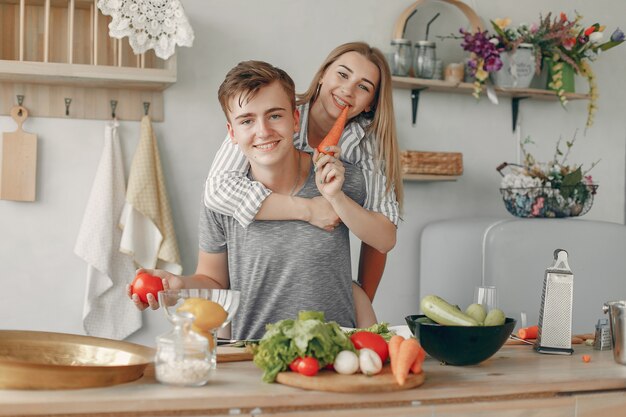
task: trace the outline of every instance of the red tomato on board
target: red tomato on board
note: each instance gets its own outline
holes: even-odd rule
[[[313,376],[317,374],[319,370],[319,362],[313,357],[306,356],[302,357],[297,367],[299,373],[306,376]]]
[[[386,361],[389,355],[388,344],[382,336],[378,334],[366,331],[360,331],[353,334],[350,338],[353,344],[357,350],[364,348],[370,349],[377,353],[383,363]]]
[[[137,294],[142,302],[148,303],[147,296],[148,293],[152,293],[154,296],[156,298],[159,291],[163,290],[162,278],[154,276],[144,272],[137,274],[135,278],[131,284],[131,290],[132,294]]]
[[[289,365],[290,370],[293,372],[298,372],[298,366],[300,362],[303,359],[300,357],[298,357],[292,361]]]

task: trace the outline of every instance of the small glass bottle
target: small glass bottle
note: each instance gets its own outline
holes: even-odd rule
[[[411,53],[411,41],[408,39],[394,39],[390,41],[394,49],[393,53],[393,57],[392,74],[399,76],[408,76],[410,71],[412,62]]]
[[[435,50],[436,44],[432,41],[417,41],[415,44],[414,63],[413,68],[414,68],[415,76],[419,78],[432,79],[435,73],[436,52]]]
[[[208,348],[208,340],[204,337],[191,330],[193,315],[186,313],[174,313],[172,319],[175,329],[156,338],[157,348],[155,360],[155,376],[158,381],[165,384],[184,386],[200,386],[207,383],[212,373],[211,359],[212,355]]]

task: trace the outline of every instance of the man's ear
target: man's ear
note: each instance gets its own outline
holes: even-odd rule
[[[232,143],[235,144],[237,144],[237,142],[234,135],[234,131],[231,124],[229,123],[227,123],[227,128],[228,134]]]
[[[300,130],[300,113],[298,108],[296,107],[294,110],[293,116],[295,125],[294,126],[294,132],[299,132]]]

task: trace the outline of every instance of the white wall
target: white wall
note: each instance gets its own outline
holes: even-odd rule
[[[193,48],[178,49],[179,81],[165,92],[165,122],[155,124],[185,273],[194,271],[197,255],[197,223],[199,200],[208,167],[225,133],[223,116],[216,98],[217,89],[227,70],[243,59],[262,59],[286,69],[293,77],[300,92],[305,89],[320,62],[335,45],[360,39],[387,50],[396,18],[412,1],[336,0],[182,0],[197,36]],[[31,203],[0,201],[0,274],[4,290],[0,291],[0,328],[82,333],[81,317],[87,266],[72,252],[102,147],[104,121],[30,118],[24,128],[39,135],[37,202]],[[477,103],[471,96],[422,92],[417,125],[411,127],[409,90],[395,90],[394,97],[401,148],[407,149],[463,152],[465,172],[458,182],[434,183],[406,183],[404,222],[400,225],[397,246],[390,254],[385,275],[374,304],[380,319],[399,325],[405,315],[418,311],[419,237],[424,224],[433,220],[483,215],[508,217],[498,193],[499,177],[494,168],[503,161],[514,161],[517,155],[516,136],[512,134],[510,100],[503,98],[497,107],[484,99]],[[624,223],[624,189],[626,121],[624,115],[626,47],[622,46],[606,53],[594,64],[601,96],[595,125],[583,136],[587,102],[571,102],[566,112],[557,103],[527,100],[521,102],[522,136],[531,135],[538,143],[535,154],[540,158],[551,159],[557,137],[569,138],[577,128],[579,137],[569,161],[588,165],[595,159],[603,160],[592,172],[595,180],[601,184],[594,206],[586,218]],[[536,21],[540,12],[580,12],[588,24],[598,21],[610,31],[623,24],[626,4],[612,0],[581,1],[552,0],[548,1],[476,0],[468,2],[484,20],[508,16],[517,23]],[[431,36],[453,33],[467,22],[457,10],[435,2],[422,6],[406,32],[415,41],[424,29],[417,26],[438,11],[443,13],[431,28]],[[145,312],[145,327],[128,340],[149,344],[168,327],[161,312]],[[120,130],[128,167],[138,139],[139,123],[123,122]],[[463,57],[454,40],[438,41],[438,52],[445,60]],[[14,124],[8,117],[0,116],[0,131],[14,131]],[[578,80],[578,90],[586,92],[585,80]]]

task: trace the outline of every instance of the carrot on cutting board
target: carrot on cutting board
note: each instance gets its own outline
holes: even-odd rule
[[[523,339],[527,340],[528,339],[536,339],[538,335],[538,325],[528,327],[524,328],[520,328],[518,331],[518,336]]]
[[[397,359],[401,343],[405,340],[403,336],[397,335],[393,335],[390,339],[388,343],[389,356],[390,360],[390,364],[392,371],[392,373],[395,377],[396,371]]]
[[[318,146],[317,149],[320,153],[329,154],[329,152],[325,150],[326,147],[331,146],[335,146],[338,144],[347,121],[347,118],[349,106],[345,106],[342,110],[342,112],[333,125],[330,130]]]
[[[401,342],[400,349],[399,349],[395,376],[396,380],[400,386],[404,385],[409,373],[411,367],[420,353],[421,347],[418,341],[412,337]]]
[[[410,371],[415,374],[419,374],[422,370],[422,364],[424,361],[426,354],[425,350],[420,346],[419,353],[415,360],[411,366]]]

